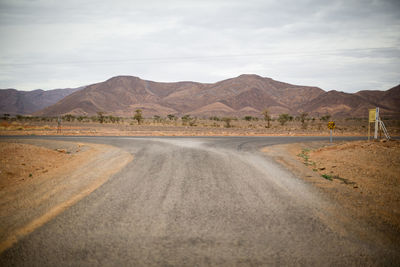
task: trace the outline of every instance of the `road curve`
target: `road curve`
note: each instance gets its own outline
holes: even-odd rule
[[[74,137],[46,137],[46,138],[110,144],[121,148],[135,155],[135,159],[116,175],[90,195],[23,239],[14,246],[0,255],[0,266],[210,266],[314,265],[400,265],[399,249],[380,245],[347,226],[356,224],[335,209],[335,205],[331,203],[310,186],[258,152],[259,148],[267,145],[318,139],[314,138],[253,137],[187,138]]]

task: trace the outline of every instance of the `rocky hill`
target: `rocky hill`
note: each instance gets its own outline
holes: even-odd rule
[[[166,83],[143,80],[137,77],[129,76],[117,76],[106,81],[90,85],[65,97],[57,103],[35,113],[35,115],[48,116],[54,116],[62,114],[93,115],[100,111],[110,114],[121,116],[131,116],[136,109],[142,109],[144,116],[149,117],[155,115],[165,116],[169,114],[181,115],[188,114],[201,117],[216,116],[236,116],[240,117],[246,115],[260,116],[263,110],[268,109],[272,115],[287,113],[295,115],[304,112],[314,115],[324,115],[360,117],[366,116],[368,108],[379,106],[386,115],[400,115],[400,85],[386,91],[363,91],[353,94],[335,91],[326,92],[320,88],[316,87],[294,85],[255,75],[241,75],[237,77],[210,84],[191,82],[182,82]]]
[[[44,90],[24,91],[19,91],[15,89],[0,89],[0,114],[4,114],[17,115],[17,114],[24,115],[33,113],[56,103],[68,95],[77,91],[84,87],[79,88],[57,89],[45,91]]]
[[[88,86],[84,89],[68,96],[54,105],[42,110],[35,114],[46,116],[53,116],[61,114],[77,114],[92,115],[99,111],[122,116],[131,116],[136,109],[142,109],[145,116],[176,114],[180,115],[189,114],[196,116],[227,116],[260,115],[261,111],[268,108],[273,115],[285,112],[293,113],[305,103],[324,93],[322,89],[315,87],[293,85],[254,75],[241,75],[241,76],[211,84],[207,84],[191,82],[161,83],[143,80],[137,77],[127,76],[114,77],[106,81]]]

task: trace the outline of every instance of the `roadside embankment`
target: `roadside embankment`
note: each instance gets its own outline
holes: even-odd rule
[[[5,139],[0,141],[0,252],[10,247],[21,238],[42,225],[95,190],[133,159],[131,154],[115,147],[105,145],[44,140],[17,140]]]
[[[263,151],[301,178],[321,191],[339,206],[339,210],[347,211],[354,219],[362,221],[384,235],[388,242],[395,244],[400,244],[400,141],[379,142],[355,141],[353,142],[340,142],[332,144],[325,142],[316,142],[278,145],[264,148]]]

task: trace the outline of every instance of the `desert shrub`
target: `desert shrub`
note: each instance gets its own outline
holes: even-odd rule
[[[98,118],[99,120],[98,116],[91,116],[90,119],[92,122],[98,122]]]
[[[170,121],[174,121],[172,120],[176,121],[177,119],[177,117],[176,116],[172,114],[168,114],[167,117]]]
[[[97,121],[101,123],[104,123],[105,119],[104,112],[97,112]]]
[[[44,122],[48,122],[52,120],[50,117],[40,117],[40,120]]]
[[[10,114],[3,114],[2,118],[0,119],[5,120],[6,120],[6,121],[10,119]]]
[[[197,118],[192,117],[188,114],[186,115],[185,115],[181,117],[182,123],[183,125],[196,126]]]
[[[253,117],[253,116],[248,115],[243,118],[245,121],[258,121],[258,118],[257,117]]]
[[[108,122],[115,123],[120,123],[118,122],[122,119],[120,117],[116,116],[114,116],[110,115],[106,117],[106,121]]]
[[[139,125],[141,124],[143,120],[142,111],[141,109],[137,109],[136,111],[135,109],[135,116],[134,114],[133,119],[137,121]]]
[[[157,115],[154,115],[153,118],[153,122],[155,122],[160,123],[162,120],[161,116]]]
[[[245,115],[244,120],[248,121],[251,121],[253,117],[251,116],[246,116]]]
[[[71,114],[67,114],[63,116],[62,115],[62,119],[65,121],[72,122],[75,120],[75,116]]]
[[[302,128],[305,129],[307,128],[307,123],[305,122],[307,118],[308,114],[309,113],[303,112],[302,112],[299,117],[302,125]]]
[[[78,116],[77,119],[77,121],[82,122],[84,118],[83,116]]]
[[[188,123],[192,118],[191,116],[187,114],[187,115],[182,116],[181,118],[183,125],[187,125]]]
[[[193,119],[189,121],[189,126],[197,126],[196,121],[197,123],[197,118],[193,118]]]
[[[320,176],[328,180],[332,181],[333,180],[331,175],[325,174],[323,174]]]
[[[332,116],[328,114],[323,116],[319,119],[322,121],[328,121],[331,117]]]
[[[232,126],[231,124],[232,118],[228,117],[224,117],[223,119],[222,117],[222,121],[225,123],[225,127],[227,128],[231,128]]]
[[[266,128],[270,128],[271,117],[268,110],[266,108],[262,113],[263,117],[264,115],[264,120],[267,121],[267,125]]]
[[[280,114],[278,118],[279,123],[283,126],[284,125],[289,121],[291,116],[288,115],[290,114]]]
[[[18,121],[22,121],[26,118],[22,115],[17,114],[16,116],[16,120]]]

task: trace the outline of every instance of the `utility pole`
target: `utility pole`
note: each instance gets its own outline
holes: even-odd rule
[[[375,126],[374,139],[377,139],[378,137],[379,118],[379,107],[376,107],[375,118]]]

